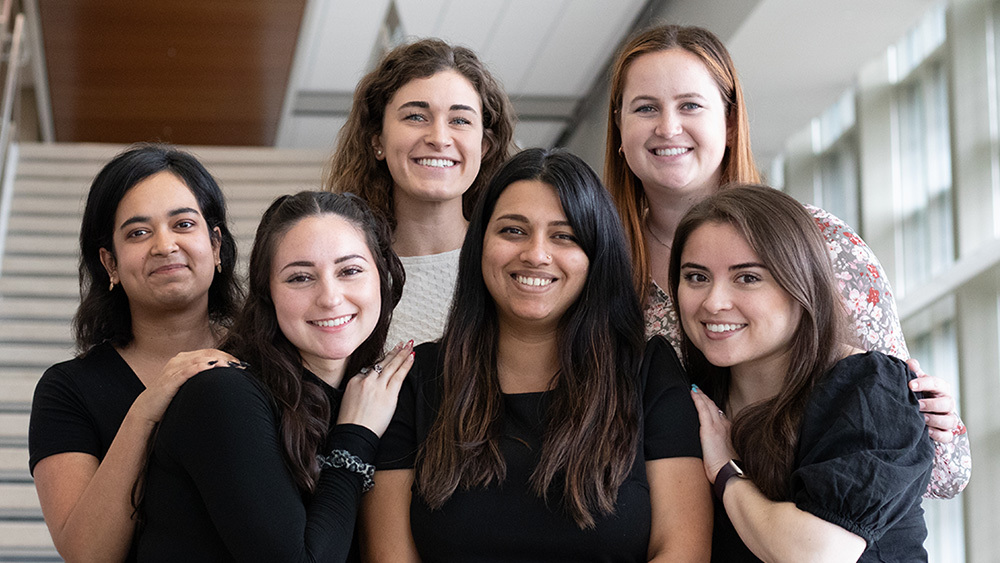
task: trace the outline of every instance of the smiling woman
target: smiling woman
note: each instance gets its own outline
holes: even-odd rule
[[[304,192],[276,200],[263,215],[251,256],[248,298],[224,345],[250,364],[246,371],[227,366],[201,373],[182,387],[164,416],[147,467],[140,508],[144,521],[138,537],[138,555],[142,561],[233,560],[290,561],[343,560],[349,555],[360,494],[370,488],[373,454],[393,412],[399,388],[412,363],[412,344],[398,345],[383,359],[381,355],[388,324],[403,285],[402,267],[390,247],[386,225],[375,218],[359,198],[345,194]]]

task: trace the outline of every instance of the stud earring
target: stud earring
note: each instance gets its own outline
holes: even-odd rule
[[[379,159],[380,158],[383,156],[383,150],[381,149],[376,149],[376,155]]]

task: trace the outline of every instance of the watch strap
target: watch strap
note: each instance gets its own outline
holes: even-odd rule
[[[716,498],[722,502],[724,492],[727,485],[730,480],[735,477],[746,478],[740,465],[740,461],[732,459],[720,468],[717,474],[713,486],[713,491]]]

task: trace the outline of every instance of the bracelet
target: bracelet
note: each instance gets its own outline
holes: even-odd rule
[[[337,468],[343,468],[347,470],[361,475],[362,479],[362,492],[366,492],[374,486],[373,476],[376,468],[371,464],[366,463],[358,457],[345,450],[335,449],[327,456],[317,455],[317,460],[321,470],[328,467]]]

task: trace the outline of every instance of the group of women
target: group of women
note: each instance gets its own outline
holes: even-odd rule
[[[954,496],[968,480],[968,445],[951,396],[930,376],[912,378],[890,292],[875,258],[845,224],[759,183],[749,144],[746,110],[733,64],[721,41],[703,29],[663,25],[630,37],[614,64],[604,185],[584,162],[566,151],[531,149],[512,156],[513,111],[502,89],[470,50],[427,39],[393,49],[359,84],[322,191],[282,196],[264,213],[253,245],[245,299],[234,278],[235,252],[219,187],[194,157],[164,146],[136,146],[108,163],[92,184],[81,232],[81,304],[74,321],[80,357],[49,368],[37,387],[30,427],[31,466],[47,523],[59,552],[69,560],[387,560],[743,561],[764,560],[908,560],[926,558],[920,495]],[[843,306],[869,284],[879,284],[879,313]]]

